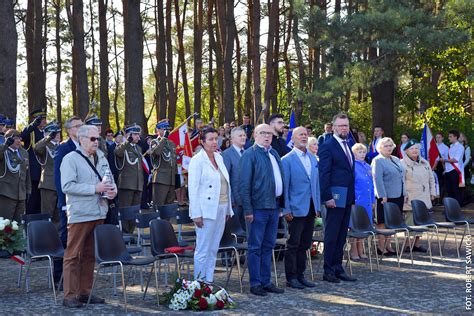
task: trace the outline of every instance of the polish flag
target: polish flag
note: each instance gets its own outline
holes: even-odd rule
[[[168,139],[173,142],[176,146],[177,164],[182,166],[184,169],[188,169],[189,163],[192,156],[192,149],[190,141],[188,131],[187,122],[186,120],[183,124],[170,133]]]
[[[422,134],[421,141],[421,153],[422,157],[428,161],[429,161],[431,167],[433,168],[434,165],[436,160],[440,155],[436,142],[430,129],[426,123],[425,123]]]

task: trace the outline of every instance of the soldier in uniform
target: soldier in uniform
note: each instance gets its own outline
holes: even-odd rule
[[[107,159],[109,163],[110,169],[114,177],[114,183],[118,183],[119,170],[117,168],[115,161],[115,156],[114,152],[116,147],[123,143],[123,133],[122,131],[118,131],[114,136],[115,140],[112,144],[108,146],[108,150]]]
[[[20,134],[17,130],[11,129],[5,133],[5,143],[0,146],[0,216],[8,219],[12,219],[20,222],[22,214],[24,215],[27,196],[31,193],[31,187],[29,167],[29,160],[28,153],[25,149],[21,147],[21,138]]]
[[[20,134],[24,144],[24,148],[28,151],[29,157],[31,181],[31,194],[27,202],[26,209],[26,214],[35,214],[41,212],[41,195],[38,187],[41,175],[41,166],[35,156],[34,149],[37,143],[44,138],[44,128],[47,123],[46,118],[46,110],[45,108],[33,111],[30,115],[34,120],[27,127],[26,126]]]
[[[39,184],[39,188],[41,196],[41,213],[46,213],[51,215],[53,223],[59,223],[59,215],[57,207],[57,195],[54,176],[54,159],[56,151],[60,141],[60,128],[58,122],[51,122],[45,126],[44,131],[46,136],[40,141],[36,145],[34,149],[37,158],[42,168],[41,176]]]
[[[141,197],[143,189],[144,178],[142,164],[142,150],[138,143],[140,140],[141,127],[137,125],[133,125],[125,128],[126,137],[127,137],[126,141],[115,148],[114,152],[116,160],[115,162],[117,167],[120,172],[118,179],[118,191],[119,207],[126,207],[141,204]],[[124,221],[122,227],[124,232],[129,233],[133,233],[135,226],[135,221]]]
[[[85,125],[92,125],[97,127],[100,136],[101,132],[102,122],[99,117],[95,114],[92,114],[87,116],[85,120]],[[101,137],[99,137],[99,147],[98,147],[105,155],[107,158],[108,152],[107,145],[105,140]]]
[[[156,131],[157,137],[151,141],[151,161],[153,166],[152,187],[152,199],[155,206],[173,203],[175,198],[175,177],[177,173],[176,152],[176,145],[168,139],[170,126],[167,120],[162,120],[156,124]]]

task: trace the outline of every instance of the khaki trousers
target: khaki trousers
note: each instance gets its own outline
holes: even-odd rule
[[[127,207],[141,204],[141,198],[142,192],[133,190],[123,189],[119,189],[118,191],[119,207]],[[122,222],[122,228],[123,232],[128,233],[133,233],[137,223],[133,220],[127,220]]]
[[[2,217],[6,219],[14,220],[20,223],[22,215],[24,215],[25,212],[26,202],[25,200],[14,200],[2,195],[0,195],[0,217]]]
[[[63,263],[64,287],[64,299],[69,299],[76,298],[80,295],[89,295],[92,288],[94,273],[95,258],[94,245],[94,230],[97,225],[103,224],[104,220],[100,220],[71,224],[68,225],[68,238]]]
[[[46,214],[50,214],[52,219],[52,222],[56,224],[59,223],[59,215],[57,205],[57,192],[53,190],[45,189],[40,189],[41,199],[41,213]]]
[[[175,186],[173,185],[168,185],[156,183],[153,183],[153,187],[152,198],[154,205],[157,206],[174,203],[175,198]]]

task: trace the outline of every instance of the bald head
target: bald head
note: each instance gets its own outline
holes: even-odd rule
[[[306,151],[306,147],[308,142],[308,133],[306,128],[302,126],[299,126],[293,130],[292,139],[294,146],[295,147],[304,152]]]
[[[266,124],[259,124],[255,129],[254,133],[255,143],[266,148],[269,148],[271,144],[273,132],[273,128],[270,125]]]

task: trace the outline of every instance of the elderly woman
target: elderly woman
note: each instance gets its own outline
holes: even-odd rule
[[[188,171],[189,206],[190,216],[194,221],[196,228],[196,247],[194,257],[194,275],[195,279],[205,280],[207,282],[213,282],[213,279],[217,253],[224,230],[225,225],[225,221],[233,215],[231,204],[231,189],[229,180],[229,176],[221,155],[216,152],[218,135],[216,130],[212,128],[206,128],[201,133],[200,137],[202,148],[191,160]]]
[[[318,155],[317,157],[318,149],[318,142],[317,138],[313,137],[309,137],[308,140],[307,146],[307,150],[311,153],[319,160]]]
[[[378,141],[376,148],[379,153],[372,161],[372,171],[374,179],[375,195],[377,198],[377,206],[376,210],[377,218],[377,228],[385,228],[384,211],[383,204],[387,202],[392,202],[398,205],[400,210],[402,212],[404,203],[407,199],[407,195],[405,190],[404,175],[405,171],[399,159],[391,154],[396,146],[392,139],[387,137],[385,137]],[[377,250],[379,254],[390,255],[395,255],[395,253],[388,242],[385,249],[380,249],[385,243],[385,239],[383,236],[379,236],[379,249]]]
[[[373,217],[372,212],[373,205],[375,204],[374,187],[371,166],[364,161],[367,153],[367,149],[365,145],[361,143],[357,143],[351,147],[354,154],[355,160],[355,204],[364,207],[371,222]],[[364,254],[363,239],[350,238],[351,248],[351,260],[365,259],[368,257]],[[351,220],[349,227],[352,227],[352,222]]]
[[[420,157],[420,143],[416,140],[412,139],[407,142],[404,150],[406,155],[401,163],[405,170],[405,181],[408,198],[404,206],[404,210],[407,211],[407,217],[406,221],[408,225],[414,225],[411,203],[412,200],[422,200],[429,210],[432,206],[432,201],[436,195],[435,179],[429,162]],[[415,240],[413,251],[426,252],[427,250],[420,246],[420,239],[418,235]]]

